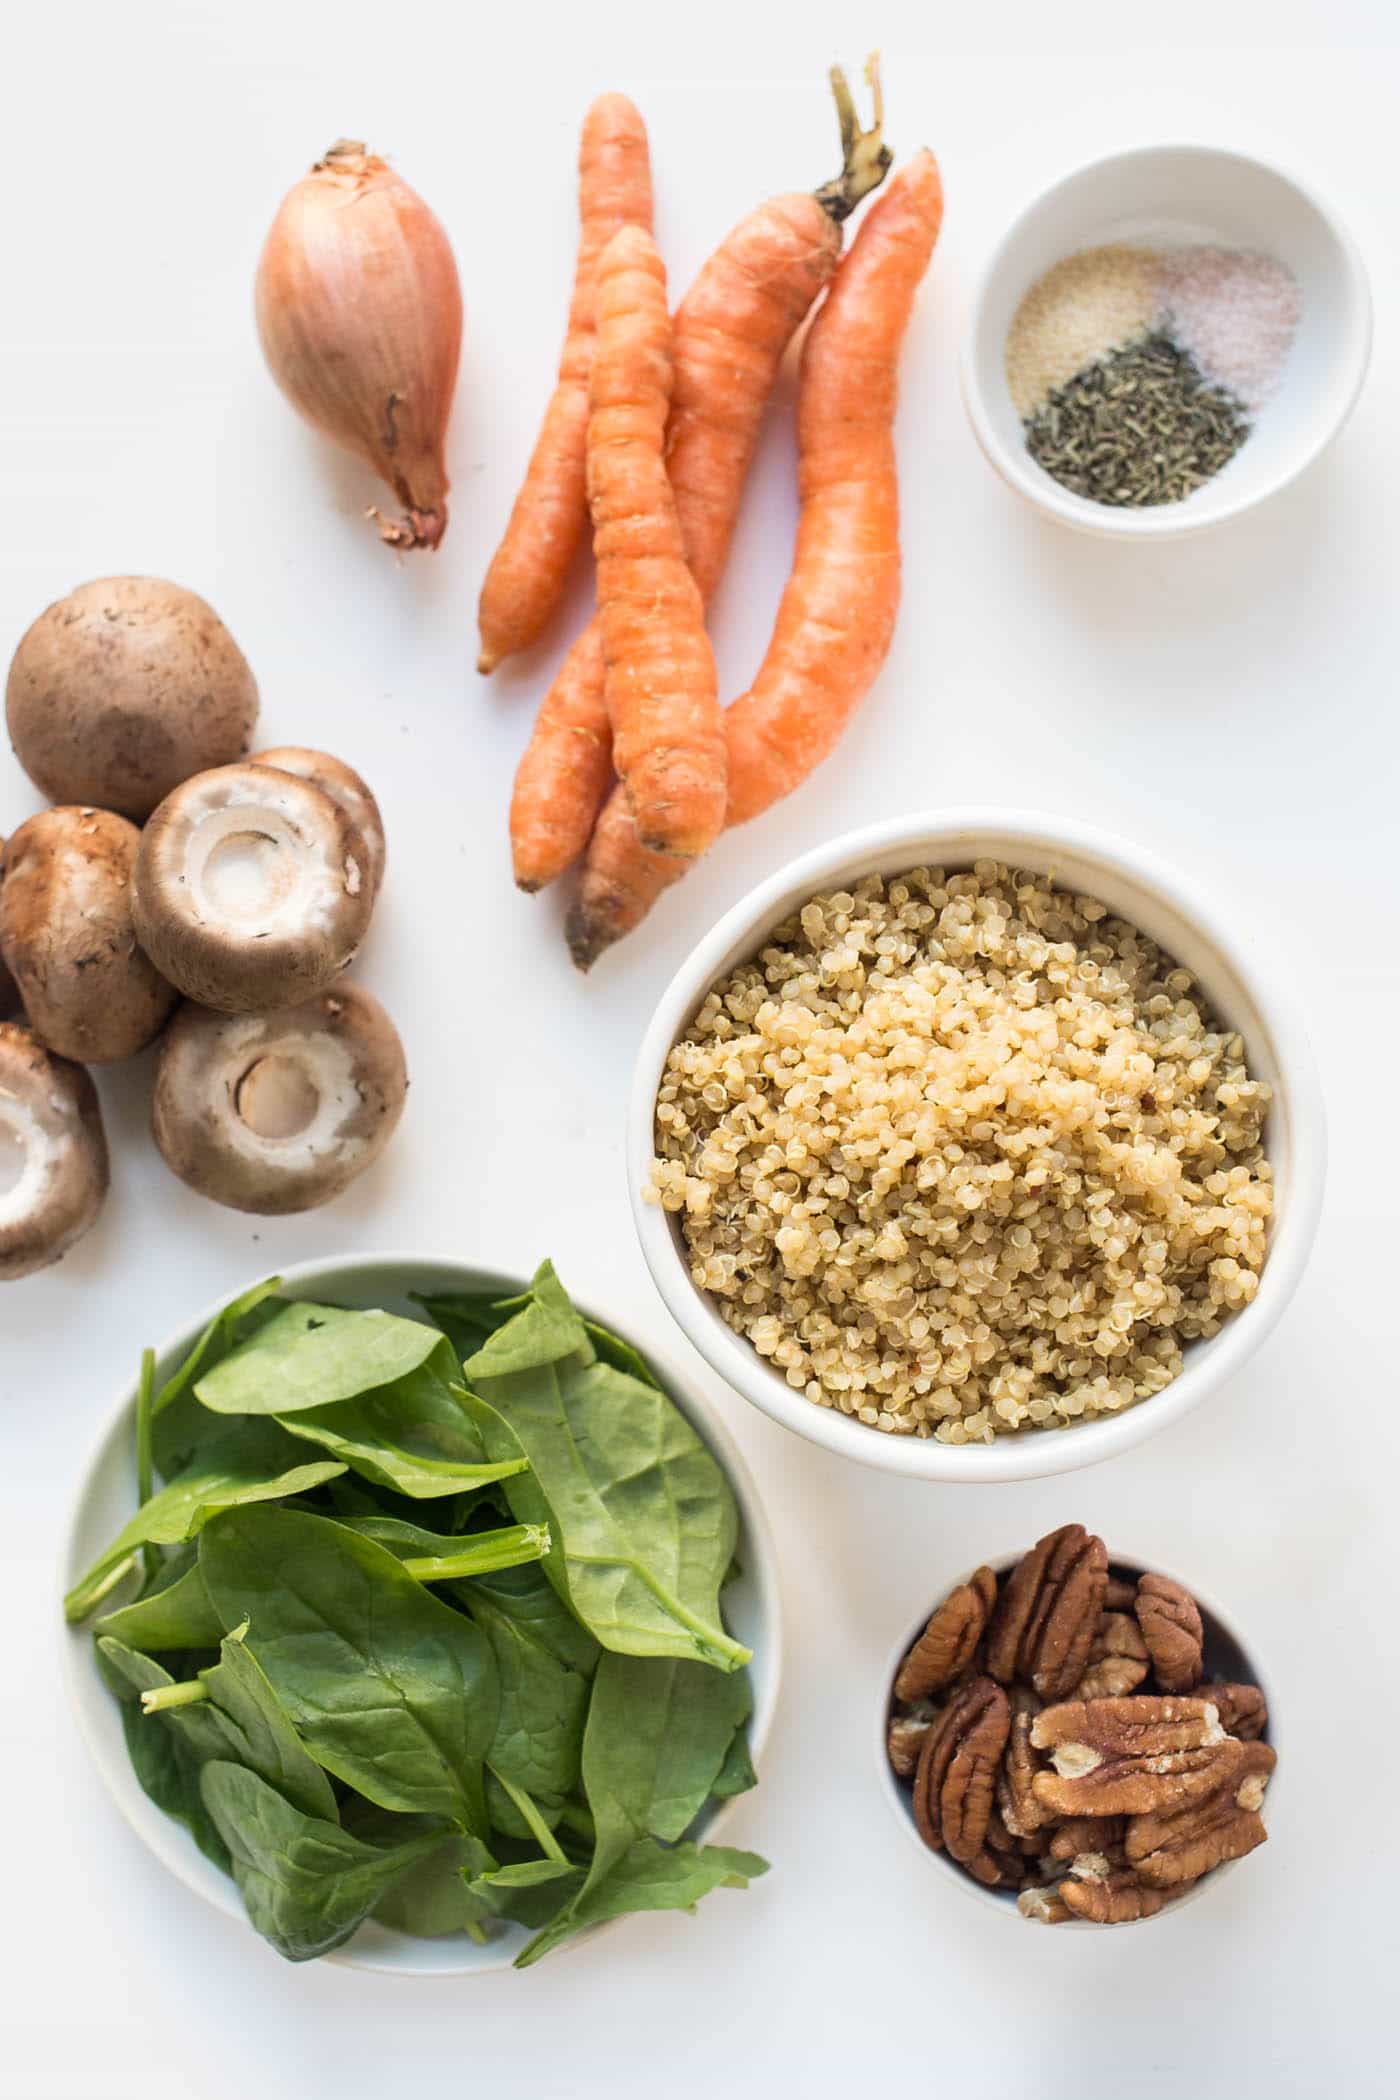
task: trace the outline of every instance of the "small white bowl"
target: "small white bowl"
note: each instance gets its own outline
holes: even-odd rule
[[[739,1571],[724,1589],[725,1619],[736,1636],[753,1650],[750,1749],[757,1766],[775,1717],[781,1666],[781,1627],[775,1552],[768,1521],[747,1465],[721,1422],[648,1343],[643,1351],[667,1391],[720,1463],[733,1489],[740,1518]],[[91,1624],[70,1628],[65,1642],[68,1679],[82,1735],[116,1804],[143,1842],[179,1880],[226,1916],[248,1923],[235,1884],[199,1851],[189,1833],[152,1804],[135,1779],[126,1750],[118,1704],[104,1687],[93,1661]],[[523,1279],[453,1261],[405,1254],[309,1261],[282,1272],[286,1294],[423,1317],[408,1293],[499,1290],[504,1297],[524,1289]],[[77,1490],[64,1563],[70,1584],[87,1568],[136,1506],[133,1446],[135,1385],[120,1398]],[[414,1975],[478,1975],[507,1968],[531,1935],[513,1923],[480,1947],[464,1935],[417,1940],[369,1920],[344,1946],[322,1959],[365,1970]],[[214,1313],[238,1293],[232,1289],[185,1327],[158,1352],[157,1384],[171,1374]],[[734,1804],[722,1802],[700,1824],[707,1839],[718,1835]],[[582,1305],[586,1317],[606,1327],[608,1316]]]
[[[1010,486],[1044,513],[1084,532],[1112,538],[1157,540],[1195,533],[1244,512],[1291,482],[1340,432],[1359,394],[1371,354],[1372,312],[1368,279],[1360,253],[1335,213],[1301,182],[1276,167],[1228,150],[1178,143],[1138,149],[1091,162],[1049,187],[1020,214],[994,249],[977,288],[962,357],[963,396],[975,434],[990,463]],[[1023,297],[1053,264],[1077,251],[1115,242],[1167,247],[1196,243],[1263,250],[1291,269],[1302,291],[1302,317],[1282,378],[1244,446],[1218,475],[1180,502],[1141,510],[1101,505],[1062,488],[1030,455],[1004,372],[1007,333]]]
[[[848,834],[786,866],[743,900],[699,943],[664,993],[642,1042],[629,1107],[627,1163],[634,1218],[646,1262],[668,1308],[695,1347],[733,1388],[780,1424],[842,1456],[908,1477],[978,1484],[1059,1474],[1113,1457],[1177,1421],[1226,1383],[1271,1331],[1299,1281],[1315,1233],[1325,1174],[1325,1120],[1312,1057],[1281,966],[1269,964],[1251,929],[1232,937],[1219,926],[1212,906],[1185,880],[1141,849],[1085,826],[1015,810],[972,807],[894,819]],[[712,1298],[693,1284],[677,1218],[641,1197],[653,1157],[654,1103],[667,1057],[715,982],[757,952],[772,929],[810,898],[877,872],[892,876],[922,864],[962,870],[984,857],[1053,874],[1061,885],[1099,898],[1148,934],[1195,977],[1214,1013],[1243,1034],[1251,1071],[1275,1090],[1264,1138],[1277,1183],[1269,1250],[1256,1297],[1209,1339],[1189,1344],[1182,1373],[1164,1390],[1119,1414],[1062,1428],[1000,1436],[990,1445],[962,1445],[884,1433],[809,1400],[723,1321]]]
[[[890,1650],[881,1679],[875,1722],[875,1763],[881,1789],[894,1817],[916,1847],[922,1859],[938,1870],[939,1877],[1024,1927],[1032,1923],[1019,1915],[1014,1892],[988,1889],[943,1852],[934,1852],[923,1842],[914,1819],[911,1788],[897,1780],[887,1756],[888,1723],[893,1704],[893,1683],[901,1664],[939,1602],[974,1572],[971,1568],[949,1581]],[[1279,1741],[1278,1712],[1274,1692],[1233,1623],[1191,1583],[1175,1576],[1195,1599],[1203,1620],[1205,1673],[1219,1682],[1251,1683],[1263,1692],[1269,1714],[1262,1739],[1277,1751]],[[1219,1883],[1225,1875],[1248,1863],[1246,1859],[1223,1863],[1151,1917],[1130,1922],[1144,1924],[1175,1915]],[[1124,1929],[1072,1917],[1055,1926],[1056,1933]],[[1135,1580],[1150,1564],[1113,1554],[1111,1568]],[[1272,1842],[1272,1809],[1277,1800],[1278,1769],[1269,1781],[1264,1814]],[[987,1561],[1000,1579],[1022,1556],[1016,1553]],[[1166,1572],[1152,1562],[1155,1573]]]

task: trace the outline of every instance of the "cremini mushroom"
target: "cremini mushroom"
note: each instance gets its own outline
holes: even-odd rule
[[[21,1003],[19,990],[0,953],[0,1020],[8,1019],[18,1011]],[[2,891],[5,854],[5,841],[0,837],[0,895]]]
[[[54,1053],[84,1063],[110,1063],[135,1054],[156,1037],[177,997],[138,945],[132,920],[130,880],[141,837],[135,826],[119,815],[100,809],[65,807],[42,812],[21,825],[9,841],[0,888],[0,953],[17,983],[30,1026],[38,1040]]]
[[[133,907],[137,938],[160,972],[191,1000],[227,1013],[262,1012],[297,1005],[330,985],[353,956],[368,925],[372,901],[366,842],[344,811],[325,791],[284,771],[244,762],[199,775],[174,790],[155,812],[142,835],[134,876]]]
[[[398,1122],[408,1085],[402,1046],[394,1026],[375,998],[348,980],[287,1012],[231,1016],[190,1004],[179,1008],[160,1046],[153,1110],[154,1138],[169,1167],[193,1190],[232,1209],[261,1214],[283,1214],[311,1209],[336,1197],[378,1157]]]
[[[14,1022],[0,1024],[0,1281],[16,1280],[59,1260],[95,1222],[108,1188],[108,1156],[97,1096],[91,1080],[82,1067],[48,1053],[27,1028]]]
[[[236,760],[249,747],[258,712],[258,690],[248,665],[225,626],[202,598],[170,582],[148,577],[112,577],[85,583],[41,613],[21,639],[9,670],[6,705],[10,739],[23,768],[52,802],[105,807],[140,821],[180,782],[200,771]]]
[[[368,860],[368,881],[372,905],[377,897],[384,873],[386,845],[382,818],[376,797],[360,774],[344,762],[327,753],[302,747],[284,746],[255,753],[249,762],[287,772],[318,786],[343,808],[364,839]]]

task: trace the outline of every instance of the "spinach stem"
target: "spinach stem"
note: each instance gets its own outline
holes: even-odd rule
[[[520,1813],[547,1858],[565,1867],[571,1864],[554,1835],[543,1819],[536,1804],[528,1793],[516,1787],[489,1761],[487,1766]]]
[[[475,1576],[540,1560],[549,1551],[550,1535],[547,1526],[518,1525],[483,1534],[475,1541],[464,1541],[461,1551],[448,1555],[407,1557],[402,1563],[404,1571],[422,1583]]]
[[[117,1561],[103,1573],[95,1577],[86,1585],[69,1592],[64,1601],[65,1617],[72,1623],[86,1618],[107,1595],[121,1584],[137,1565],[137,1555],[133,1551]]]
[[[148,1715],[178,1708],[205,1700],[209,1697],[208,1689],[200,1679],[194,1679],[146,1690],[141,1693],[141,1705],[143,1713]]]
[[[135,1428],[138,1507],[143,1507],[152,1495],[154,1482],[152,1431],[154,1397],[155,1352],[149,1347],[143,1350],[137,1395]],[[161,1563],[158,1549],[148,1541],[141,1549],[143,1565],[148,1579],[157,1573]]]

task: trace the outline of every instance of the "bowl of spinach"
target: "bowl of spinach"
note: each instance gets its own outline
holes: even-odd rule
[[[325,1956],[376,1970],[460,1974],[527,1965],[632,1911],[689,1910],[711,1890],[747,1886],[767,1862],[715,1840],[736,1798],[748,1789],[777,1704],[780,1632],[771,1537],[744,1460],[703,1402],[570,1300],[548,1262],[529,1283],[449,1262],[391,1257],[302,1266],[215,1309],[145,1360],[83,1479],[68,1543],[69,1674],[82,1730],[120,1809],[177,1877],[293,1961]]]

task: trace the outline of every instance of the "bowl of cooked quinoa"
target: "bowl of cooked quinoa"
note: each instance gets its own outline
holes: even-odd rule
[[[1298,1283],[1317,1224],[1325,1165],[1324,1119],[1310,1052],[1279,972],[1264,971],[1255,939],[1233,940],[1184,881],[1135,847],[1058,819],[972,808],[897,820],[851,834],[783,869],[728,915],[696,949],[663,996],[640,1051],[630,1111],[628,1171],[641,1248],[668,1309],[718,1374],[777,1422],[845,1457],[915,1477],[981,1482],[1055,1474],[1105,1459],[1165,1427],[1218,1390],[1268,1334]]]
[[[1097,536],[1151,540],[1194,533],[1242,513],[1289,483],[1324,450],[1346,422],[1364,380],[1371,346],[1371,300],[1364,262],[1338,216],[1312,189],[1282,169],[1233,151],[1194,143],[1137,148],[1091,162],[1041,191],[1013,222],[984,265],[962,354],[963,395],[978,443],[1004,481],[1049,517]]]

